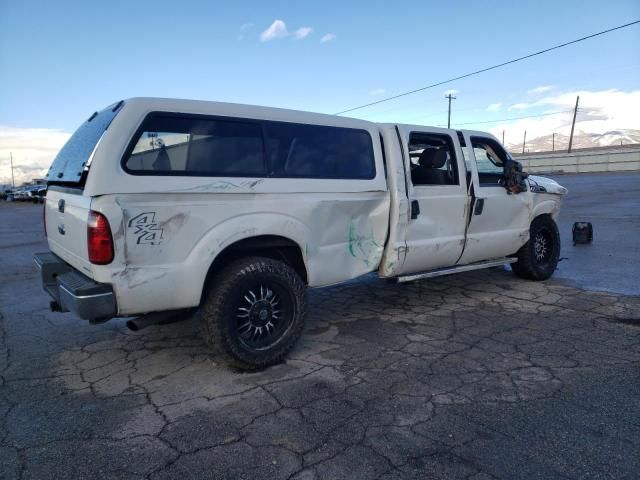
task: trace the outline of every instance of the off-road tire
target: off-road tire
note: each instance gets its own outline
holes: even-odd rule
[[[521,248],[516,254],[518,261],[512,264],[511,267],[514,273],[521,278],[538,281],[546,280],[552,275],[557,267],[560,255],[560,235],[555,221],[549,215],[543,215],[534,219],[530,227],[530,238]],[[541,242],[545,244],[541,249]]]
[[[233,366],[243,369],[260,369],[280,362],[294,346],[302,332],[306,310],[306,300],[305,285],[295,270],[283,262],[266,257],[248,257],[231,263],[212,279],[211,286],[205,294],[197,315],[198,315],[203,337],[215,355],[220,357]],[[272,346],[263,349],[251,348],[242,337],[238,329],[238,305],[242,303],[249,289],[256,289],[255,285],[270,285],[277,290],[290,311],[290,320],[289,324]]]

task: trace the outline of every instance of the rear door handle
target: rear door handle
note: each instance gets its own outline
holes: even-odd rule
[[[474,210],[474,214],[477,215],[481,215],[483,211],[484,203],[485,199],[481,198],[476,198]]]
[[[418,200],[412,200],[411,203],[411,219],[413,220],[417,219],[420,213],[420,209],[419,202]]]

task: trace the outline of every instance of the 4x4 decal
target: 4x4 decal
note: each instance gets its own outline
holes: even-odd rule
[[[127,222],[129,229],[134,228],[133,235],[137,237],[137,244],[159,245],[163,239],[163,228],[159,227],[155,220],[155,212],[145,212],[137,215]]]

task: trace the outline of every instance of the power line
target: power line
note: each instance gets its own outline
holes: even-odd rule
[[[514,59],[495,65],[449,79],[432,84],[416,89],[385,98],[380,100],[344,110],[336,113],[335,115],[339,115],[357,110],[392,100],[409,95],[465,78],[492,70],[527,59],[561,48],[624,28],[640,23],[640,19],[635,21],[605,30],[586,36],[545,49]]]
[[[498,123],[503,121],[507,121],[523,119],[539,117],[548,116],[571,112],[574,110],[572,109],[566,110],[546,113],[533,115],[514,117],[493,120],[485,121],[476,121],[461,123],[456,124],[456,127],[462,125],[482,124],[493,123]]]

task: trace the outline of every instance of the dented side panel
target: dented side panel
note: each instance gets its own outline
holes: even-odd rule
[[[91,208],[105,214],[112,225],[116,257],[111,265],[94,268],[96,281],[112,284],[118,300],[119,315],[195,306],[199,304],[205,278],[212,262],[225,248],[240,240],[261,235],[278,235],[294,241],[300,247],[306,266],[310,286],[322,286],[344,281],[378,269],[387,238],[389,207],[389,192],[376,192],[293,194],[238,194],[234,195],[193,193],[122,195],[109,195],[95,198]]]
[[[517,194],[508,194],[503,187],[481,187],[477,198],[484,198],[484,207],[481,215],[472,215],[467,234],[467,241],[464,252],[458,263],[462,265],[478,261],[506,256],[516,253],[521,246],[528,240],[533,211],[533,194],[529,191]]]
[[[410,215],[410,209],[407,194],[407,187],[405,181],[405,168],[396,131],[394,125],[383,125],[381,129],[381,134],[384,140],[385,156],[387,163],[387,175],[389,187],[390,202],[389,221],[389,231],[388,240],[385,246],[384,253],[379,269],[379,276],[384,277],[392,277],[399,274],[404,263],[407,251],[406,238]]]

